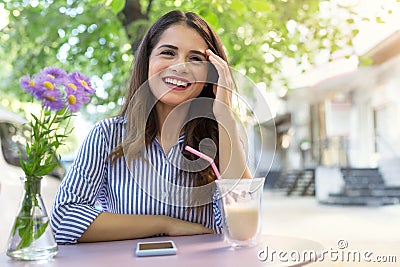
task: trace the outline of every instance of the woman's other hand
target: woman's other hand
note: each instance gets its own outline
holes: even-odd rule
[[[168,235],[171,236],[196,235],[197,234],[213,234],[214,232],[212,229],[204,227],[202,224],[194,223],[174,218],[165,216],[165,226],[166,228],[164,232]]]

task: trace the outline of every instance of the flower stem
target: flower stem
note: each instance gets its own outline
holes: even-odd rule
[[[21,209],[16,220],[13,231],[15,233],[18,229],[18,233],[20,237],[20,241],[15,249],[21,249],[29,246],[33,241],[37,239],[43,234],[44,230],[40,229],[40,219],[38,222],[37,214],[35,213],[40,212],[40,207],[38,199],[40,196],[41,181],[42,177],[26,177],[23,182],[24,182],[24,193],[22,201]]]

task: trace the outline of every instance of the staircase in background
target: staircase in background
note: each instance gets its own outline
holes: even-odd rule
[[[305,169],[303,170],[294,170],[284,173],[279,172],[275,171],[269,172],[266,177],[265,188],[270,189],[277,192],[281,192],[289,196],[293,195],[300,196],[315,196],[315,173],[314,169]]]
[[[339,193],[330,193],[328,199],[320,203],[329,204],[352,205],[370,205],[379,206],[400,203],[400,187],[394,186],[387,186],[378,168],[342,168],[341,171],[344,181],[344,185]]]

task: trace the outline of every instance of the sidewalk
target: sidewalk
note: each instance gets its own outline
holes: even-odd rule
[[[312,263],[309,267],[326,266],[400,266],[400,205],[394,205],[378,207],[321,205],[312,197],[289,197],[276,194],[270,191],[265,191],[263,203],[263,234],[278,235],[301,237],[319,242],[329,251],[341,251],[338,247],[339,239],[348,243],[346,251],[372,252],[371,256],[396,256],[397,263],[379,263],[361,261],[356,263],[338,260],[333,263],[331,260],[320,263]]]

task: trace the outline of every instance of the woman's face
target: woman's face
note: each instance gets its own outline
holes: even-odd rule
[[[177,24],[168,28],[161,36],[151,53],[149,59],[149,72],[148,70],[149,83],[151,90],[158,100],[158,105],[164,105],[172,108],[190,99],[196,98],[201,92],[207,77],[208,63],[204,62],[207,60],[205,52],[208,47],[203,39],[197,31],[185,25]]]

